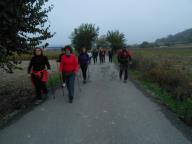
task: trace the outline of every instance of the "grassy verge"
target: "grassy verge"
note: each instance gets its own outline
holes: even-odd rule
[[[131,76],[141,85],[146,89],[153,93],[153,95],[156,99],[157,98],[170,109],[174,112],[183,120],[188,124],[192,126],[192,99],[188,98],[181,101],[179,101],[173,98],[170,93],[165,90],[162,88],[157,84],[143,79],[143,76],[141,72],[135,70],[131,70],[130,73]]]

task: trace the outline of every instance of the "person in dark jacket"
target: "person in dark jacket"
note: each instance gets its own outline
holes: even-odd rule
[[[97,49],[94,49],[92,53],[92,55],[94,63],[95,65],[97,62],[98,53]]]
[[[37,48],[35,49],[34,50],[34,56],[32,58],[28,67],[28,75],[32,80],[33,83],[35,87],[37,101],[36,102],[37,104],[41,102],[44,99],[42,98],[47,98],[48,91],[46,85],[46,84],[48,80],[48,72],[46,70],[46,66],[50,71],[50,65],[47,57],[43,55],[43,50],[41,48]],[[43,93],[44,97],[42,95]]]
[[[133,63],[132,62],[131,63],[132,59],[130,54],[126,49],[125,47],[119,55],[118,60],[119,58],[120,68],[120,74],[119,72],[120,81],[122,79],[122,75],[124,72],[124,81],[126,84],[128,77],[128,68],[129,64]]]
[[[90,59],[88,54],[85,48],[82,48],[82,50],[78,58],[79,63],[82,71],[83,77],[83,83],[86,83],[87,77],[87,72],[89,61]]]

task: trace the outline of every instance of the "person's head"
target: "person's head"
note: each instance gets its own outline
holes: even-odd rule
[[[61,53],[64,54],[65,53],[65,49],[63,48],[61,48]]]
[[[86,48],[82,48],[82,53],[86,53],[87,52]]]
[[[68,56],[70,56],[72,53],[72,47],[68,45],[64,47],[65,54]]]
[[[43,50],[40,48],[35,48],[33,53],[34,53],[35,56],[39,56],[43,55]]]

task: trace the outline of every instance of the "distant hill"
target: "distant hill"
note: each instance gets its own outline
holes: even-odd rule
[[[192,43],[192,28],[187,30],[186,30],[182,32],[180,32],[174,35],[169,35],[169,36],[165,38],[158,39],[154,42],[157,43],[159,45],[166,45],[168,46],[178,44]]]

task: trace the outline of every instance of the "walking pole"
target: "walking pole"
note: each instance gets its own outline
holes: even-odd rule
[[[61,87],[63,83],[62,76],[62,74],[60,74],[58,64],[57,62],[57,68],[59,75],[59,76]],[[62,92],[62,93],[64,97],[64,89],[62,86]]]

